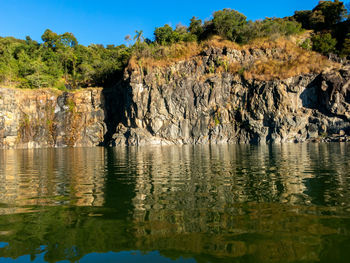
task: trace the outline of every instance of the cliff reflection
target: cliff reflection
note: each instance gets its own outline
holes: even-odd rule
[[[315,248],[326,251],[322,239],[323,235],[334,235],[343,231],[349,233],[349,221],[335,229],[320,216],[331,212],[343,215],[342,207],[349,208],[349,161],[346,153],[348,146],[333,147],[325,144],[301,144],[303,145],[247,146],[198,146],[194,147],[133,149],[137,162],[136,195],[133,201],[135,209],[133,215],[135,221],[138,246],[152,249],[176,250],[185,253],[195,252],[199,254],[204,253],[218,257],[237,258],[250,255],[256,260],[263,261],[267,253],[272,261],[279,261],[283,255],[285,261],[294,261],[303,259],[319,261],[319,255],[310,252]],[[334,245],[334,241],[330,241],[330,246]]]
[[[24,206],[46,205],[73,204],[79,206],[101,206],[104,202],[104,176],[103,172],[105,163],[103,148],[91,149],[84,149],[54,149],[32,150],[9,150],[0,152],[0,202],[11,206],[11,209],[0,209],[0,214],[24,211]]]
[[[92,252],[124,251],[128,250],[157,251],[170,258],[175,259],[181,256],[194,258],[199,262],[327,262],[331,261],[346,262],[350,255],[350,154],[350,144],[290,144],[269,146],[191,146],[173,147],[66,149],[0,152],[0,240],[10,245],[0,249],[0,257],[16,257],[27,254],[34,258],[37,253],[44,253],[47,261],[67,260],[75,261]]]

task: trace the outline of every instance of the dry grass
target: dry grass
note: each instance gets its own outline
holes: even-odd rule
[[[283,41],[275,47],[281,48],[280,52],[276,53],[276,57],[269,59],[255,61],[253,65],[246,69],[243,74],[246,79],[270,80],[277,79],[284,79],[299,75],[306,74],[315,73],[317,74],[321,72],[326,68],[331,67],[335,67],[336,65],[325,57],[315,52],[306,51],[290,42]],[[270,44],[262,44],[266,46]]]
[[[224,56],[220,57],[221,62],[214,65],[207,65],[207,72],[210,74],[217,74],[225,72],[242,75],[247,79],[269,80],[278,79],[284,79],[303,74],[315,73],[319,73],[327,67],[337,67],[336,63],[331,62],[325,57],[315,52],[308,51],[301,48],[297,45],[299,39],[306,38],[306,34],[297,36],[278,38],[274,40],[268,39],[256,39],[248,44],[240,46],[236,43],[218,37],[214,37],[200,44],[194,43],[180,43],[165,47],[160,47],[157,51],[157,56],[149,55],[139,57],[133,56],[129,63],[129,69],[138,69],[143,74],[144,70],[148,71],[153,68],[164,68],[177,62],[192,59],[198,62],[197,65],[201,65],[202,61],[200,54],[212,46],[221,49],[226,48],[229,50],[237,50],[249,54],[255,51],[259,51],[262,57],[256,57],[256,60],[250,63],[242,64],[236,61],[230,61],[228,57]]]
[[[203,42],[202,46],[203,48],[214,47],[223,49],[224,48],[230,49],[241,50],[242,48],[243,47],[234,42],[227,40],[224,39],[218,36],[213,36],[208,40],[204,42]]]
[[[170,46],[160,47],[156,47],[158,48],[152,52],[156,54],[147,54],[143,56],[134,56],[130,59],[128,67],[132,69],[142,68],[149,69],[157,67],[165,67],[177,62],[190,59],[191,58],[199,55],[202,50],[201,46],[195,42],[191,42],[187,43],[180,43],[174,44]]]
[[[241,46],[236,43],[223,39],[217,36],[215,36],[208,40],[203,42],[199,44],[197,42],[193,42],[177,43],[170,46],[156,47],[157,50],[153,50],[153,54],[150,52],[144,52],[144,54],[136,55],[132,56],[129,62],[128,69],[138,69],[141,67],[147,69],[158,67],[165,67],[177,62],[187,60],[191,58],[194,58],[201,54],[203,50],[207,49],[208,47],[212,47],[234,49],[241,49]],[[200,62],[201,64],[201,60],[199,59]]]

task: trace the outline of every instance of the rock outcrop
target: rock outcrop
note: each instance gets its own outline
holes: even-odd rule
[[[97,145],[103,141],[106,130],[104,104],[104,98],[102,93],[102,89],[86,89],[73,92],[61,92],[57,90],[41,89],[43,90],[25,90],[5,88],[0,88],[0,148],[26,148],[80,146],[93,146]]]
[[[245,78],[241,72],[231,73],[222,66],[223,56],[231,63],[252,63],[257,60],[267,60],[278,56],[278,50],[260,50],[242,51],[210,47],[199,56],[164,67],[155,67],[150,69],[136,68],[126,71],[123,82],[118,85],[120,111],[119,122],[109,144],[116,145],[177,144],[194,144],[290,142],[348,140],[347,136],[350,130],[350,66],[325,69],[323,73],[304,74],[280,80],[257,80]],[[216,70],[220,65],[224,68],[220,73]]]
[[[0,148],[72,147],[104,145],[191,144],[251,143],[322,141],[346,141],[350,139],[350,65],[339,65],[325,68],[322,73],[312,73],[296,74],[292,77],[267,79],[255,77],[254,62],[266,63],[283,59],[289,64],[296,65],[293,57],[276,48],[240,50],[209,46],[200,54],[189,59],[157,67],[145,68],[140,65],[126,69],[124,77],[113,89],[83,89],[72,92],[63,92],[46,89],[42,90],[27,90],[0,88]],[[249,65],[253,70],[249,77],[244,73],[245,65]],[[239,68],[235,71],[231,70],[232,65]]]

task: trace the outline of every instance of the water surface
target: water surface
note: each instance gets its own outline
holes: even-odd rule
[[[59,261],[100,262],[350,262],[350,144],[293,144],[266,146],[178,146],[155,147],[52,149],[0,151],[0,262],[55,262]]]

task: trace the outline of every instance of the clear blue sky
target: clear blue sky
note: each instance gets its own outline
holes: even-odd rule
[[[143,30],[146,37],[153,38],[154,28],[168,24],[175,26],[179,23],[188,25],[191,17],[195,16],[204,20],[210,18],[213,12],[225,8],[234,9],[246,15],[249,20],[254,20],[266,17],[282,17],[292,15],[295,10],[311,9],[318,4],[318,0],[252,0],[248,1],[240,0],[159,0],[147,1],[135,0],[129,1],[105,0],[0,0],[0,36],[12,36],[23,39],[28,35],[39,42],[43,32],[48,28],[57,33],[72,32],[81,44],[87,45],[92,43],[101,44],[125,44],[124,37],[129,34],[134,36],[135,30]]]

